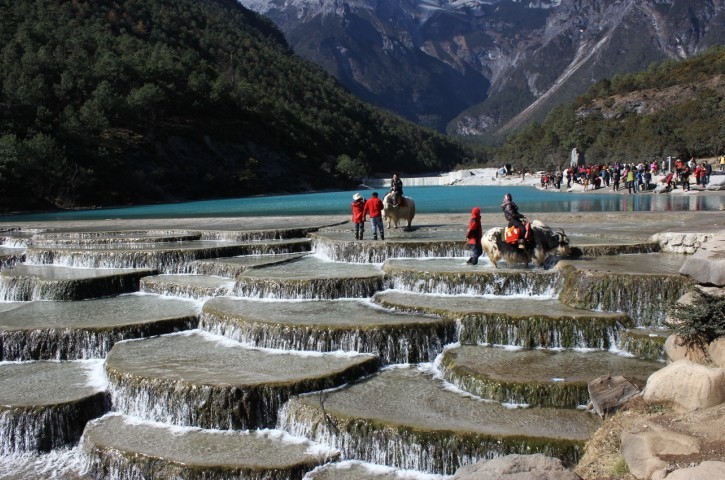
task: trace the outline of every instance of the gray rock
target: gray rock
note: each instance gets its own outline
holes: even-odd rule
[[[725,190],[725,175],[710,175],[710,182],[706,185],[706,190],[716,191]]]
[[[695,467],[681,469],[673,472],[665,478],[668,480],[704,480],[725,479],[725,462],[717,461],[705,461]]]
[[[666,339],[664,347],[665,357],[671,362],[675,362],[679,360],[686,359],[696,363],[703,364],[707,364],[707,358],[705,352],[701,349],[697,347],[689,348],[683,344],[681,337],[673,334]]]
[[[542,454],[524,455],[515,454],[488,460],[483,460],[476,463],[459,469],[451,480],[581,480],[578,475],[564,467],[559,459],[546,456]]]
[[[659,243],[663,252],[693,254],[699,250],[702,246],[710,241],[716,235],[711,233],[693,233],[671,232],[662,232],[651,236],[649,240]]]
[[[709,344],[707,349],[711,362],[716,366],[721,368],[725,368],[725,337],[720,337]]]
[[[725,231],[721,231],[702,243],[695,253],[686,260],[680,270],[681,274],[689,276],[699,283],[705,285],[712,285],[720,287],[725,286]]]
[[[649,378],[642,395],[646,401],[652,403],[664,403],[671,404],[677,411],[690,411],[700,408],[707,408],[725,402],[725,369],[717,368],[712,368],[692,362],[686,359],[682,359],[672,363],[652,374]]]
[[[670,431],[664,430],[638,433],[623,432],[621,436],[621,451],[630,471],[637,479],[647,479],[655,472],[667,467],[667,462],[659,457],[662,455],[673,456],[693,454],[699,452],[699,443],[696,438]]]

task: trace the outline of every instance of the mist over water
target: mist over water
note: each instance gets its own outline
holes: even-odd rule
[[[483,213],[498,213],[503,195],[510,192],[522,212],[680,211],[714,211],[725,210],[725,196],[706,196],[694,191],[687,194],[652,194],[622,195],[558,192],[549,190],[543,191],[530,187],[470,186],[428,186],[424,187],[406,187],[405,194],[415,199],[418,214],[435,213],[466,213],[474,206],[479,206]],[[382,198],[387,189],[377,189],[267,196],[128,207],[18,215],[0,217],[0,221],[23,221],[168,218],[327,215],[349,215],[352,194],[358,191],[367,198],[376,190]]]

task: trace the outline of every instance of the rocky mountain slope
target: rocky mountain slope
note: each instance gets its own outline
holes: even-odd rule
[[[668,58],[681,59],[703,51],[711,45],[725,43],[725,2],[721,0],[385,0],[239,0],[242,4],[269,17],[282,29],[295,52],[323,66],[359,97],[393,111],[416,122],[463,136],[499,136],[545,116],[552,106],[572,100],[599,79],[645,69],[650,63]]]

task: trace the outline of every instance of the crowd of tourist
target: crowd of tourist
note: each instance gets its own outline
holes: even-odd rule
[[[653,161],[649,163],[630,164],[617,162],[610,164],[586,164],[568,168],[564,171],[546,172],[541,175],[541,187],[545,189],[551,188],[560,189],[565,181],[565,189],[571,189],[573,184],[578,184],[582,186],[584,191],[611,188],[614,192],[626,188],[629,194],[635,194],[652,190],[666,190],[677,189],[678,185],[685,190],[690,190],[690,181],[694,177],[695,185],[704,189],[709,182],[713,167],[707,162],[698,162],[693,158],[686,162],[679,159],[670,164],[669,160],[664,160],[660,163]],[[661,177],[659,185],[655,182],[655,177]]]

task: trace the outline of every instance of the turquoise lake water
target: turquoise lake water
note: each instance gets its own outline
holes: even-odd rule
[[[428,187],[407,187],[404,193],[415,200],[418,214],[433,213],[458,213],[469,212],[472,207],[479,206],[483,213],[498,213],[503,195],[509,191],[523,213],[538,212],[658,211],[709,210],[725,210],[725,195],[706,196],[694,191],[688,194],[667,194],[605,195],[543,191],[530,187],[455,186],[432,186]],[[353,194],[358,191],[368,199],[372,190],[352,190],[346,191],[242,198],[116,208],[20,215],[0,217],[0,221],[26,221],[155,218],[229,217],[250,216],[283,216],[345,214],[349,213]],[[381,198],[386,192],[386,188],[379,191]]]

